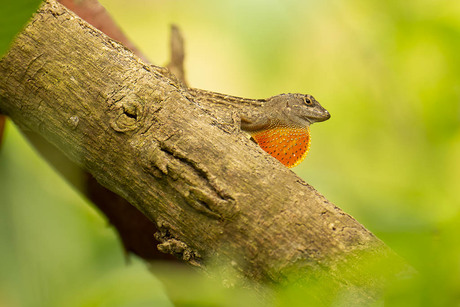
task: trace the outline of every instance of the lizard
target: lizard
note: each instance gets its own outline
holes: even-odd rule
[[[330,118],[330,113],[310,94],[281,94],[265,99],[251,99],[222,94],[210,91],[189,87],[185,79],[183,63],[184,63],[184,51],[183,38],[178,27],[172,24],[171,31],[171,59],[167,67],[159,70],[182,89],[192,101],[194,101],[203,108],[228,122],[235,122],[233,115],[237,115],[236,122],[239,122],[240,129],[249,134],[254,141],[265,151],[277,159],[284,165],[289,168],[295,167],[302,162],[308,153],[311,141],[310,130],[310,125],[316,122],[324,121]]]
[[[203,107],[212,111],[219,109],[227,114],[237,114],[240,129],[249,134],[256,143],[265,151],[277,159],[284,165],[289,168],[295,167],[302,162],[308,153],[311,141],[310,130],[310,125],[316,122],[321,122],[330,118],[330,114],[312,95],[295,93],[283,94],[264,99],[254,99],[242,98],[194,88],[188,88],[188,92],[193,100]]]

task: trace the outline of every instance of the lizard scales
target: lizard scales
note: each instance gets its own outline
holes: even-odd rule
[[[189,88],[188,91],[192,98],[203,107],[211,110],[220,109],[229,114],[236,112],[239,116],[240,128],[251,135],[257,144],[264,150],[289,168],[296,166],[305,158],[309,150],[311,141],[310,130],[310,125],[316,122],[324,121],[330,118],[329,112],[319,104],[313,96],[306,94],[281,94],[265,99],[247,99],[193,88]]]

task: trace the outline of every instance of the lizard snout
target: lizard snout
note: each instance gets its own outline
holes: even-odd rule
[[[312,123],[316,122],[320,122],[328,120],[331,116],[329,112],[325,109],[321,107],[322,108],[318,110],[309,116],[309,121]]]

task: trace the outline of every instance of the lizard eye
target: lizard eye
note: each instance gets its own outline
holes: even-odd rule
[[[304,97],[304,100],[307,105],[311,105],[312,103],[311,99],[307,97]]]

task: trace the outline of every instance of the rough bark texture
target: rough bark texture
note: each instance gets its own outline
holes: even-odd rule
[[[0,112],[9,116],[22,129],[37,132],[65,153],[70,159],[89,172],[102,184],[126,199],[157,225],[160,230],[156,237],[162,242],[158,247],[161,251],[174,254],[193,264],[201,265],[213,257],[224,263],[231,263],[235,269],[253,280],[278,282],[287,279],[293,268],[305,275],[326,270],[332,275],[342,262],[365,251],[377,254],[392,254],[379,240],[350,216],[332,204],[309,185],[266,153],[239,131],[232,133],[195,102],[188,99],[187,88],[170,78],[164,68],[147,65],[120,44],[108,38],[54,1],[50,0],[43,5],[0,62]],[[345,287],[356,287],[353,281],[337,277],[338,285]]]
[[[127,255],[133,253],[145,260],[167,260],[180,261],[172,255],[160,252],[156,247],[160,242],[152,234],[157,232],[156,225],[133,206],[123,198],[99,184],[90,173],[84,171],[68,159],[53,146],[36,133],[26,133],[27,138],[50,164],[87,198],[100,210],[117,232]],[[90,24],[111,38],[120,42],[146,63],[151,63],[135,46],[97,0],[60,0],[59,2]],[[177,62],[184,59],[183,49],[173,48],[172,61],[168,68],[173,72],[184,72],[183,62]],[[179,37],[179,30],[172,31],[175,38],[172,45],[176,46],[183,41]],[[57,160],[60,164],[56,165]],[[182,43],[179,47],[183,47]]]
[[[114,21],[102,5],[96,0],[59,0],[60,3],[84,20],[92,25],[99,30],[115,40],[120,42],[139,57],[145,62],[148,62],[145,56],[140,51],[126,36]]]

